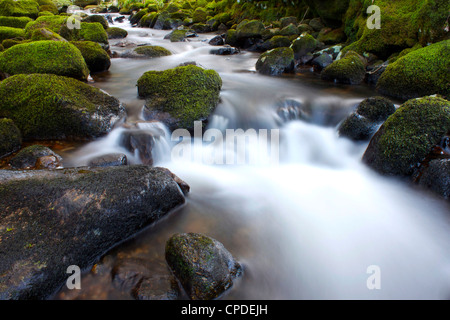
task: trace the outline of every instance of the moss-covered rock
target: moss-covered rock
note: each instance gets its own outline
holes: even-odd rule
[[[237,27],[236,31],[236,35],[235,35],[238,42],[240,42],[244,41],[249,38],[262,38],[262,35],[265,29],[264,25],[261,21],[257,20],[253,20],[249,21],[247,20],[242,21]]]
[[[200,8],[196,8],[194,12],[192,17],[194,23],[206,23],[208,14],[203,8],[199,7]]]
[[[128,32],[124,29],[117,27],[111,27],[106,30],[108,38],[109,39],[122,39],[128,36]]]
[[[281,47],[290,47],[291,43],[291,39],[290,41],[289,37],[283,36],[273,36],[273,37],[267,40],[266,40],[262,46],[263,50],[265,51]]]
[[[0,26],[3,26],[17,28],[25,28],[26,24],[29,22],[33,21],[31,18],[27,17],[16,17],[4,16],[0,16]]]
[[[256,64],[256,70],[260,73],[266,75],[271,75],[276,76],[286,72],[290,72],[294,71],[295,63],[294,57],[294,53],[292,49],[288,47],[280,47],[266,52],[261,55]]]
[[[181,42],[185,41],[186,36],[188,32],[188,30],[184,29],[180,30],[178,29],[173,31],[165,37],[166,39],[166,37],[172,42]]]
[[[0,117],[6,117],[12,119],[20,130],[24,139],[87,139],[101,136],[109,132],[117,121],[126,115],[124,106],[115,98],[94,87],[74,79],[70,78],[47,74],[32,74],[30,75],[18,75],[10,77],[0,82],[0,94],[2,98],[0,102]]]
[[[38,41],[16,45],[3,52],[0,56],[0,70],[10,75],[38,73],[46,73],[71,77],[81,80],[86,80],[89,74],[89,70],[79,50],[70,43],[61,41]]]
[[[292,42],[291,47],[294,52],[295,58],[298,59],[304,56],[309,53],[313,52],[318,46],[318,43],[316,39],[311,35],[307,33],[304,33],[301,35],[296,39]]]
[[[121,57],[126,58],[155,58],[167,56],[171,55],[172,53],[168,50],[163,47],[159,46],[140,46],[136,48],[125,52],[121,55]]]
[[[299,29],[296,25],[292,24],[289,25],[281,29],[277,34],[283,36],[298,36],[300,33]]]
[[[340,136],[348,138],[354,141],[365,141],[370,140],[377,131],[382,123],[387,120],[389,116],[393,114],[396,110],[395,105],[389,100],[383,97],[372,97],[363,100],[358,106],[355,112],[349,115],[345,120],[341,122],[338,128],[338,132]]]
[[[146,102],[145,113],[147,119],[158,119],[162,121],[171,129],[182,128],[190,129],[194,127],[194,121],[198,121],[205,120],[218,104],[222,81],[218,73],[213,70],[205,70],[199,67],[192,65],[173,68],[165,71],[150,71],[141,76],[137,83],[139,96],[147,99]]]
[[[0,41],[2,41],[6,39],[20,38],[24,38],[25,36],[24,30],[20,28],[7,27],[1,26],[0,29]]]
[[[20,44],[32,42],[32,40],[28,39],[24,40],[20,40],[20,38],[16,39],[6,39],[2,41],[2,45],[4,49],[5,50],[10,48],[15,45]]]
[[[102,48],[100,44],[90,41],[74,41],[70,42],[77,47],[80,51],[91,73],[107,71],[111,65],[111,60],[109,56],[106,51]]]
[[[84,22],[92,23],[95,22],[100,23],[105,30],[109,28],[109,26],[108,22],[103,15],[90,15],[81,20]]]
[[[100,43],[101,44],[108,44],[108,36],[105,30],[101,24],[97,22],[92,22],[94,23],[83,23],[81,24],[80,35],[80,39],[87,41],[91,41]]]
[[[151,12],[142,17],[139,22],[139,26],[145,28],[153,28],[158,18],[159,14],[158,12]]]
[[[26,34],[29,35],[36,29],[45,28],[54,32],[60,34],[61,28],[66,25],[68,17],[64,16],[43,16],[39,17],[34,21],[29,22],[26,26],[25,29]]]
[[[368,29],[367,24],[368,16],[366,12],[368,6],[372,4],[370,1],[351,0],[348,11],[344,19],[345,32],[352,42],[348,48],[361,54],[365,52],[373,53],[382,59],[387,59],[391,54],[413,46],[418,42],[422,44],[437,42],[446,38],[448,34],[445,30],[450,6],[447,0],[422,0],[418,1],[400,0],[396,1],[382,0],[375,3],[381,10],[381,29]]]
[[[22,143],[22,139],[21,134],[19,130],[11,119],[7,119],[3,118],[5,119],[0,119],[0,158],[4,157],[20,149]]]
[[[32,0],[17,0],[19,1],[11,0],[0,0],[0,16],[12,16],[19,17],[24,16],[29,17],[33,19],[37,17],[39,12],[39,4]]]
[[[385,71],[378,80],[377,89],[380,93],[405,100],[433,94],[440,94],[446,96],[450,96],[449,74],[450,66],[450,40],[445,40],[421,49],[416,50],[400,58],[392,64],[389,64]]]
[[[53,3],[51,2],[44,5],[40,5],[39,7],[39,11],[42,12],[49,12],[53,14],[53,15],[57,15],[59,12],[57,6]]]
[[[372,139],[363,157],[363,162],[378,172],[385,175],[406,176],[411,176],[419,164],[429,155],[432,150],[450,130],[450,101],[437,97],[424,97],[424,98],[408,100],[391,116],[387,120],[378,131]]]
[[[35,41],[49,40],[56,41],[68,41],[58,34],[52,31],[45,28],[40,28],[32,31],[30,40]]]
[[[334,29],[324,28],[326,29],[321,30],[317,38],[318,41],[322,42],[327,45],[330,45],[342,43],[346,40],[346,36],[342,28],[332,30]]]
[[[242,267],[224,247],[221,243],[216,240],[201,234],[188,233],[190,234],[177,234],[173,236],[167,241],[165,251],[166,260],[169,266],[182,285],[189,297],[194,300],[211,300],[217,298],[232,286],[234,279],[242,274]]]
[[[143,9],[130,16],[129,20],[131,25],[133,25],[138,24],[142,17],[144,17],[147,13],[148,15],[148,11],[147,9]]]
[[[350,51],[344,57],[339,60],[334,61],[334,62],[321,71],[321,78],[328,81],[334,81],[339,83],[348,84],[360,84],[364,80],[366,72],[365,67],[364,58],[358,55],[357,53]]]

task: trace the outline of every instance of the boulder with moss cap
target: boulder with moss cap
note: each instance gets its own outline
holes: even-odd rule
[[[0,117],[6,117],[12,119],[21,132],[24,140],[37,140],[68,139],[85,140],[102,136],[111,131],[116,123],[125,116],[125,108],[119,100],[88,84],[71,78],[47,74],[31,74],[29,75],[18,75],[12,76],[0,82]]]
[[[137,84],[138,88],[138,93],[140,97],[146,98],[146,104],[144,110],[144,114],[147,120],[153,119],[161,121],[167,125],[171,130],[179,128],[192,129],[195,121],[199,121],[206,120],[211,113],[219,103],[220,92],[222,85],[222,80],[216,71],[212,70],[206,70],[194,65],[186,65],[163,71],[149,71],[143,74],[139,79]]]

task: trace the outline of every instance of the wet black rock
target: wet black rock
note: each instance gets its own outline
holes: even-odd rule
[[[61,165],[62,157],[53,152],[50,148],[40,145],[33,145],[23,149],[12,158],[9,162],[10,166],[15,169],[22,169],[47,168],[56,168]],[[45,161],[46,165],[42,165]]]
[[[99,156],[93,158],[89,161],[88,166],[95,167],[121,166],[126,165],[127,165],[127,158],[125,154],[119,153],[110,153],[112,154],[107,154]]]
[[[185,203],[185,198],[181,188],[167,169],[144,166],[122,166],[120,167],[27,171],[0,170],[0,198],[9,200],[0,202],[0,227],[2,238],[0,248],[0,299],[47,299],[64,284],[69,276],[66,272],[69,266],[76,265],[82,270],[91,267],[105,252],[158,220]]]
[[[209,300],[217,298],[223,294],[233,285],[233,281],[242,274],[242,267],[225,248],[221,243],[216,240],[202,234],[192,233],[186,234],[176,234],[169,239],[166,244],[166,259],[169,266],[183,287],[190,299],[195,300]]]
[[[324,52],[320,55],[312,60],[311,64],[314,66],[316,70],[320,71],[325,68],[333,62],[333,57],[329,54]]]
[[[423,171],[418,181],[419,185],[441,196],[445,199],[450,200],[450,158],[445,159],[438,159],[430,161],[427,167]]]
[[[216,35],[218,36],[213,37],[209,42],[210,45],[217,46],[224,45],[225,43],[224,37],[220,35]]]
[[[210,54],[219,55],[232,55],[237,54],[241,51],[237,48],[235,48],[230,46],[226,46],[222,48],[214,49],[210,50]]]

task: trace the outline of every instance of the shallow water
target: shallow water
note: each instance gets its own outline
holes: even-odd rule
[[[126,23],[115,25],[129,30],[128,41],[140,44],[150,43],[163,46],[173,52],[172,56],[147,60],[113,59],[109,72],[94,76],[94,85],[106,91],[128,105],[128,122],[140,120],[144,101],[137,97],[136,81],[145,71],[171,68],[187,61],[196,61],[198,65],[216,70],[223,79],[221,101],[207,127],[223,134],[228,129],[255,129],[278,133],[279,141],[269,151],[263,144],[246,143],[230,149],[219,143],[201,142],[200,137],[192,141],[190,156],[174,157],[175,142],[167,130],[156,142],[153,154],[157,166],[167,167],[190,185],[191,189],[185,206],[107,254],[96,266],[95,271],[84,274],[81,291],[62,290],[55,299],[132,299],[129,290],[112,283],[110,272],[116,262],[122,259],[139,257],[149,262],[156,274],[169,274],[164,258],[164,245],[170,236],[179,232],[200,232],[219,240],[244,265],[244,274],[221,299],[446,299],[450,297],[450,241],[449,208],[448,203],[395,180],[378,176],[360,163],[366,144],[355,144],[337,136],[335,126],[364,98],[378,94],[368,86],[345,86],[322,82],[317,75],[309,71],[281,77],[266,77],[255,73],[254,67],[258,54],[246,52],[231,56],[218,56],[208,53],[211,48],[206,41],[215,35],[207,34],[183,43],[173,43],[163,38],[167,31],[133,28]],[[125,151],[116,141],[125,128],[118,128],[107,136],[64,155],[66,166],[84,165],[95,155],[113,152],[126,153],[130,163],[140,163],[139,156]],[[309,122],[296,119],[285,122],[276,111],[288,98],[310,105]],[[371,266],[378,266],[381,289],[370,290],[367,284]],[[226,155],[231,155],[229,165],[210,163],[208,159],[223,159]],[[112,51],[126,50],[115,45],[120,40],[110,40]],[[145,125],[144,130],[156,130]]]

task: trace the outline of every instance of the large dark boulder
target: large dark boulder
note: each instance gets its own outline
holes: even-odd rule
[[[282,74],[286,72],[293,72],[295,67],[294,53],[292,49],[287,47],[282,47],[273,49],[262,54],[258,60],[255,67],[258,72],[265,75],[277,76]]]
[[[398,176],[402,177],[411,176],[417,168],[427,157],[432,151],[435,146],[439,145],[444,136],[450,131],[450,101],[437,97],[425,97],[420,99],[413,99],[406,102],[391,116],[387,120],[373,137],[363,157],[363,162],[381,174]]]
[[[190,233],[186,234],[176,234],[169,239],[166,244],[166,260],[175,275],[181,283],[188,296],[193,300],[210,300],[218,297],[231,287],[235,278],[240,275],[242,271],[242,267],[224,247],[221,243],[216,240],[202,234]]]
[[[47,299],[65,283],[69,276],[66,269],[73,264],[82,270],[91,267],[101,255],[113,247],[169,213],[185,203],[185,198],[180,186],[187,191],[186,185],[166,169],[143,166],[122,166],[105,168],[79,168],[75,169],[26,171],[0,170],[0,198],[9,200],[0,202],[0,275],[0,299]]]
[[[0,119],[0,158],[8,155],[20,149],[22,143],[22,139],[21,134],[19,130],[15,125],[13,121],[9,119]]]

